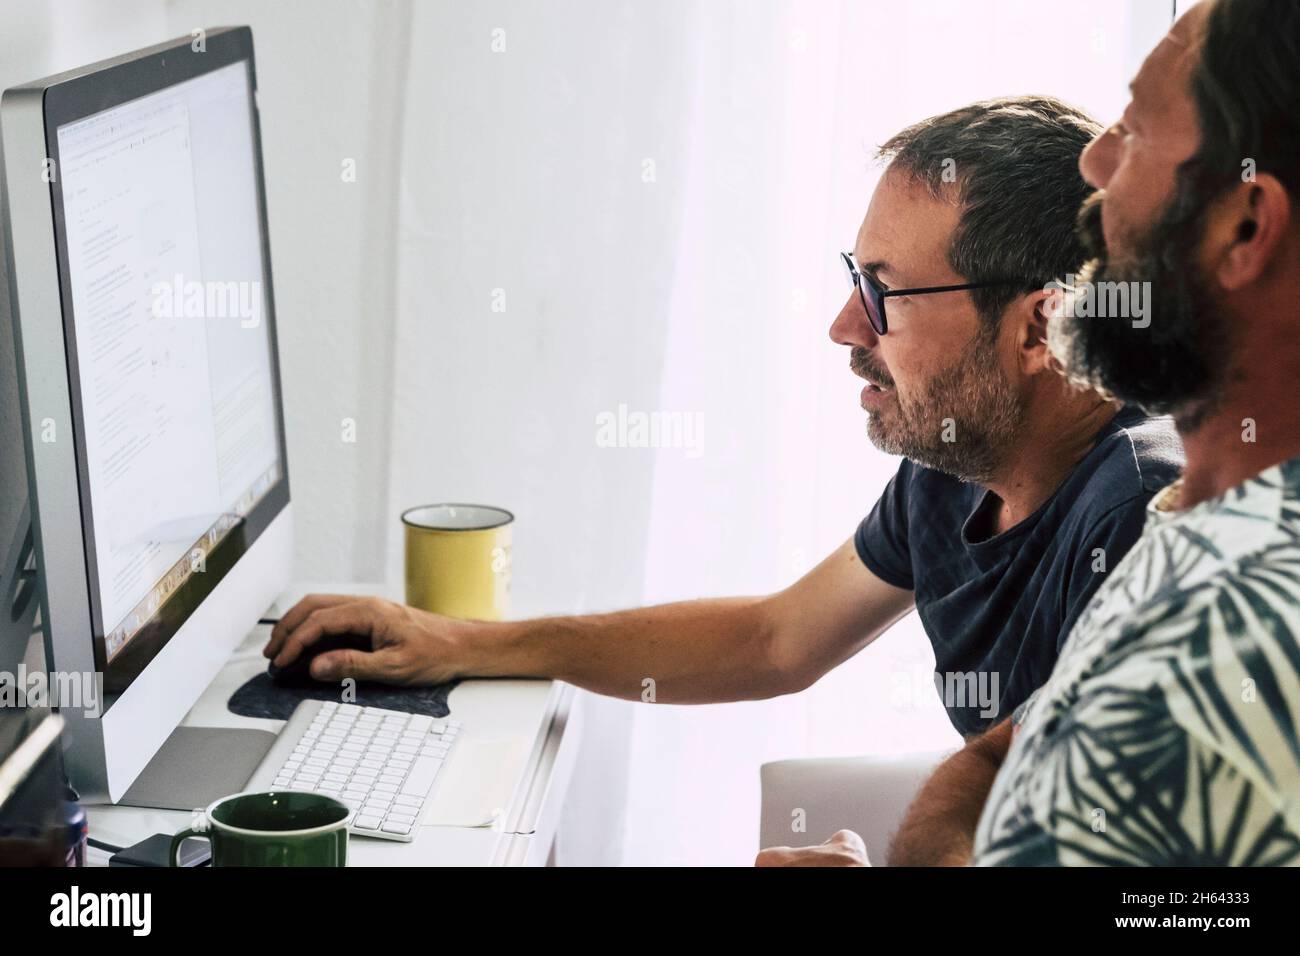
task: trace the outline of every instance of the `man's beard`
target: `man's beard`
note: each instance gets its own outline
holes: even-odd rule
[[[1226,333],[1213,308],[1213,294],[1194,263],[1194,252],[1205,227],[1200,212],[1207,206],[1198,191],[1180,183],[1166,213],[1149,231],[1128,244],[1135,253],[1120,262],[1109,259],[1102,226],[1103,192],[1095,193],[1083,204],[1076,228],[1090,259],[1078,270],[1077,289],[1101,283],[1149,283],[1143,327],[1135,327],[1131,317],[1074,315],[1069,307],[1070,293],[1066,292],[1065,307],[1052,314],[1048,324],[1048,346],[1073,382],[1138,405],[1152,414],[1173,414],[1184,431],[1194,430],[1213,409],[1212,397],[1220,394],[1227,363]]]
[[[908,399],[882,370],[875,365],[866,349],[854,348],[851,355],[852,370],[881,385],[894,385],[892,404],[868,418],[868,437],[881,451],[906,457],[919,464],[969,482],[987,484],[1002,465],[1012,444],[1019,436],[1025,416],[1024,405],[998,364],[996,345],[996,327],[983,327],[974,345],[959,364],[939,374],[925,385],[921,395]]]

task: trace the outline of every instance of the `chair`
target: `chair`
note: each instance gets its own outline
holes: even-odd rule
[[[876,865],[884,864],[889,844],[914,796],[937,764],[954,751],[946,749],[899,757],[856,757],[778,760],[761,765],[761,790],[760,848],[775,846],[798,846],[822,843],[840,829],[852,829],[864,839],[869,859]],[[802,810],[803,832],[793,830],[797,810]]]

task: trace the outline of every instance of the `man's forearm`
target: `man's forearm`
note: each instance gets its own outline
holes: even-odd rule
[[[496,623],[468,622],[458,636],[470,674],[478,676],[532,676],[557,678],[598,693],[631,700],[651,700],[668,703],[698,703],[761,699],[790,691],[792,675],[779,673],[770,651],[772,626],[762,598],[728,598],[692,601],[611,613]]]
[[[908,810],[890,849],[888,861],[890,866],[964,866],[970,861],[977,824],[993,782],[1004,760],[1012,738],[1012,722],[1009,718],[988,732],[967,742],[963,748],[941,763],[922,788]]]

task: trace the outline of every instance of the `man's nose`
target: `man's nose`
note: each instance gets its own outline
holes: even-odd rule
[[[860,297],[856,292],[851,292],[848,299],[829,329],[830,338],[839,345],[858,346],[870,349],[877,345],[878,337],[871,325]]]
[[[1079,168],[1084,180],[1093,187],[1099,189],[1105,188],[1118,162],[1119,140],[1113,126],[1100,134],[1085,147],[1080,157]]]

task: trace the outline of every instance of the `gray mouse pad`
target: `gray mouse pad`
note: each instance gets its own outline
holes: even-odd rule
[[[340,688],[332,685],[313,687],[285,687],[275,684],[267,673],[263,672],[250,679],[231,695],[227,707],[233,714],[248,717],[287,720],[302,700],[340,700]],[[417,687],[399,687],[373,682],[357,682],[354,702],[358,705],[383,708],[439,718],[449,715],[448,696],[459,680],[446,683]]]

